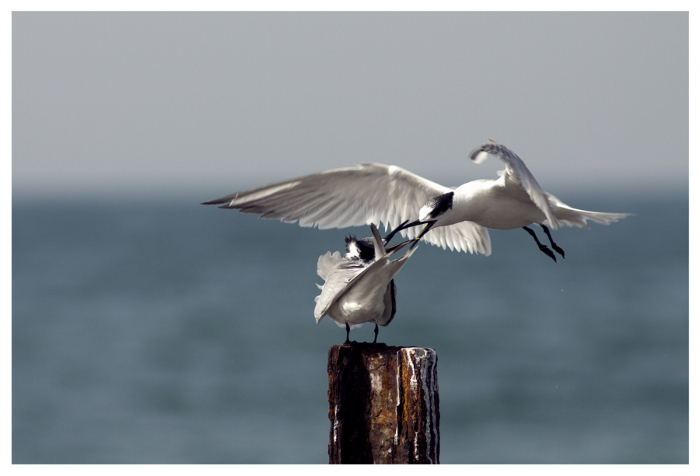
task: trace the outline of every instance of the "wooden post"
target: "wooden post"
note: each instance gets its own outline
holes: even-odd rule
[[[329,446],[329,463],[334,464],[359,463],[391,463],[395,464],[418,463],[439,463],[439,403],[437,377],[437,355],[433,349],[416,347],[389,347],[384,344],[370,344],[356,343],[331,347],[328,352],[330,441]]]

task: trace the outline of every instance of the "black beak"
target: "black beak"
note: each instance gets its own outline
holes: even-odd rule
[[[413,227],[421,224],[420,220],[416,220],[410,223],[409,224],[410,219],[400,224],[398,227],[393,230],[384,238],[385,244],[388,244],[391,239],[399,232],[405,229]]]
[[[397,244],[384,249],[388,253],[394,250],[394,249],[402,247],[414,240],[407,240]]]
[[[386,244],[399,232],[406,229],[420,225],[426,223],[419,220],[416,220],[409,223],[410,219],[400,224],[398,227],[393,230],[384,238],[385,244]],[[416,244],[434,225],[437,221],[432,221],[427,223],[426,227],[422,231],[413,241],[411,248],[412,249]],[[386,248],[387,253],[388,252],[399,246],[403,245],[405,242]]]
[[[437,221],[430,221],[426,226],[421,232],[413,241],[414,241],[410,248],[411,249],[415,246],[420,239],[434,226]],[[409,226],[414,226],[421,223],[412,222],[414,223],[409,224]]]

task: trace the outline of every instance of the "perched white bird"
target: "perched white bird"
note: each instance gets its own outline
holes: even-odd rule
[[[587,219],[606,225],[629,215],[621,213],[604,213],[581,210],[570,207],[542,189],[521,159],[504,146],[490,141],[471,152],[470,158],[478,164],[492,154],[505,162],[505,171],[500,171],[498,180],[475,180],[455,188],[449,188],[428,180],[399,167],[373,163],[361,163],[354,167],[336,169],[271,184],[208,201],[203,204],[218,204],[223,208],[237,209],[243,213],[260,214],[262,218],[294,223],[298,220],[301,226],[316,226],[320,228],[340,228],[375,223],[384,223],[387,229],[413,216],[419,219],[401,228],[401,234],[410,238],[420,238],[432,244],[459,250],[490,255],[491,246],[488,228],[505,230],[523,228],[534,238],[540,249],[556,261],[554,253],[546,246],[541,244],[528,225],[540,224],[547,235],[553,248],[564,257],[564,252],[552,240],[547,226],[555,229],[562,225],[587,228]],[[424,228],[420,231],[413,227],[423,224]]]
[[[400,258],[393,260],[389,259],[409,242],[405,242],[393,247],[388,253],[383,242],[375,225],[371,224],[372,238],[360,240],[350,236],[346,240],[346,253],[342,258],[339,252],[324,254],[318,258],[317,273],[325,282],[323,286],[318,285],[322,293],[315,298],[316,303],[314,314],[317,324],[326,314],[341,327],[346,329],[346,345],[349,341],[350,328],[358,327],[367,322],[373,322],[375,326],[375,344],[378,336],[378,325],[387,326],[396,314],[396,287],[393,279],[416,249],[411,249]]]

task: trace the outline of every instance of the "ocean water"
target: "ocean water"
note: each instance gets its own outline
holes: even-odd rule
[[[13,203],[12,452],[15,463],[328,463],[327,348],[344,341],[345,331],[326,318],[317,326],[313,318],[317,257],[327,251],[342,250],[347,233],[369,236],[368,227],[319,231],[196,204],[196,199],[183,198],[159,202],[145,201],[31,200],[16,196]],[[567,255],[556,264],[540,252],[524,230],[491,231],[493,254],[488,257],[452,252],[423,243],[396,280],[398,313],[390,326],[380,329],[379,340],[388,344],[432,347],[438,355],[442,463],[689,463],[688,196],[686,191],[675,195],[580,195],[563,199],[577,208],[637,214],[610,226],[591,224],[591,230],[561,229],[552,233]],[[372,340],[373,325],[351,331],[352,340]]]

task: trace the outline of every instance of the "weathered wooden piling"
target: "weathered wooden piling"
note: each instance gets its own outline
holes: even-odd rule
[[[416,463],[439,464],[439,404],[437,374],[437,355],[433,349],[416,347],[390,347],[383,344],[356,344],[331,346],[328,353],[329,385],[328,389],[330,429],[329,460],[330,464],[365,463],[387,463],[399,464]]]

